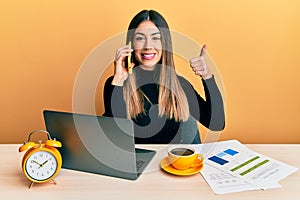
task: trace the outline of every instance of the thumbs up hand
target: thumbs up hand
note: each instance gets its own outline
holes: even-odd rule
[[[190,65],[193,71],[194,71],[196,75],[200,75],[204,80],[212,77],[212,75],[209,68],[208,67],[206,63],[205,58],[207,47],[208,46],[204,45],[201,50],[200,56],[190,59]]]

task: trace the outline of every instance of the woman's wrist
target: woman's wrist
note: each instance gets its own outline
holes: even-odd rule
[[[206,80],[212,78],[214,76],[210,73],[202,76],[201,76],[203,80]]]
[[[124,79],[117,76],[114,76],[113,80],[112,80],[111,84],[117,86],[123,86],[124,84],[125,79],[124,81]]]

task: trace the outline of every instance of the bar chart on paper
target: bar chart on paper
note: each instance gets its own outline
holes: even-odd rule
[[[253,151],[249,149],[245,146],[236,140],[230,140],[228,141],[219,142],[211,144],[205,144],[201,147],[205,147],[207,150],[210,146],[210,153],[206,156],[205,163],[214,167],[241,180],[242,181],[251,184],[256,187],[262,189],[267,189],[276,187],[280,186],[278,182],[282,179],[289,175],[298,169],[294,167],[273,159]]]
[[[262,158],[261,156],[253,155],[246,155],[250,153],[248,151],[247,154],[244,151],[244,156],[240,154],[240,156],[238,156],[239,152],[236,150],[231,149],[227,149],[219,153],[208,158],[208,160],[209,160],[219,165],[223,165],[229,163],[228,167],[231,172],[235,172],[241,176],[244,176],[256,170],[260,167],[262,167],[270,161],[269,159]],[[236,160],[235,162],[235,156],[239,157],[238,163]],[[244,158],[242,162],[240,158]]]

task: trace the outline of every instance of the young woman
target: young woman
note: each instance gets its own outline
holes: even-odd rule
[[[185,143],[201,143],[195,119],[208,128],[215,131],[222,130],[225,125],[224,109],[223,104],[222,97],[216,84],[214,78],[205,62],[205,58],[206,46],[202,48],[200,56],[190,59],[190,65],[195,74],[201,77],[205,93],[205,100],[197,93],[189,82],[184,78],[176,74],[172,51],[172,44],[170,32],[167,22],[158,12],[151,10],[143,10],[136,15],[132,20],[128,28],[126,46],[119,48],[116,52],[114,65],[115,65],[114,75],[107,79],[104,88],[104,99],[105,111],[104,116],[113,117],[118,117],[132,119],[134,123],[135,137],[135,143],[152,144]],[[130,56],[132,56],[131,64],[127,67],[125,63]]]

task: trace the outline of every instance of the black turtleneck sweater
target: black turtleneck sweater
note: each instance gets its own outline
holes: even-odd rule
[[[134,128],[135,142],[138,144],[159,144],[180,143],[181,139],[180,128],[182,122],[177,122],[173,119],[168,119],[165,117],[158,117],[158,102],[159,86],[158,84],[159,70],[147,71],[139,68],[135,71],[137,79],[137,84],[144,94],[148,97],[149,101],[145,99],[144,102],[145,114],[140,114],[134,119],[132,119],[134,123]],[[211,130],[216,131],[222,130],[225,125],[225,117],[222,97],[216,84],[214,77],[206,80],[202,80],[203,83],[206,100],[201,97],[187,80],[181,76],[177,76],[182,87],[187,97],[189,105],[189,109],[191,116],[198,120],[203,125]],[[123,87],[112,85],[113,75],[106,80],[104,88],[104,99],[105,113],[102,115],[109,117],[115,117],[126,118],[126,108],[123,96]]]

